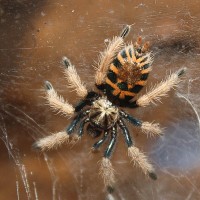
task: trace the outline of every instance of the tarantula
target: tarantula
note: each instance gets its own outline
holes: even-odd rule
[[[176,87],[180,80],[180,76],[185,72],[185,68],[182,68],[168,77],[145,94],[137,99],[133,100],[135,96],[143,87],[146,83],[153,59],[152,54],[149,50],[149,46],[148,42],[142,44],[142,40],[139,36],[134,44],[124,45],[124,39],[129,33],[131,26],[127,25],[123,30],[120,35],[115,37],[110,41],[105,51],[100,54],[98,66],[96,68],[95,83],[98,92],[87,90],[85,85],[81,81],[74,67],[68,58],[63,57],[64,73],[68,81],[68,86],[76,91],[77,95],[83,99],[74,107],[57,94],[50,82],[45,81],[46,91],[46,98],[51,108],[67,116],[74,116],[73,120],[65,130],[38,140],[34,145],[34,147],[44,151],[56,148],[62,144],[69,141],[70,137],[73,141],[77,141],[83,136],[85,124],[87,124],[86,130],[94,137],[103,136],[92,147],[93,150],[97,150],[105,142],[108,137],[110,138],[109,144],[101,161],[100,169],[100,173],[103,178],[105,186],[112,189],[115,181],[114,170],[110,161],[114,146],[117,140],[118,128],[120,128],[128,148],[128,155],[136,166],[140,167],[144,174],[155,180],[157,179],[154,169],[143,153],[136,147],[135,147],[125,123],[125,119],[135,126],[140,127],[143,133],[153,136],[161,135],[162,131],[158,123],[154,123],[144,122],[135,118],[127,113],[121,108],[125,107],[132,108],[143,107],[160,100],[161,96],[166,96],[167,92],[172,88]],[[78,124],[80,124],[76,133],[74,133]]]

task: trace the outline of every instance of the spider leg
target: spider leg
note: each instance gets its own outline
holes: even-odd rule
[[[102,177],[104,181],[104,183],[110,193],[111,192],[113,191],[113,185],[115,181],[115,179],[114,170],[112,164],[110,160],[111,155],[116,142],[117,132],[116,133],[117,129],[116,126],[112,128],[111,133],[111,139],[109,144],[107,148],[104,153],[104,156],[101,161],[100,166],[100,174]]]
[[[160,135],[162,134],[162,130],[159,125],[158,123],[154,123],[144,122],[137,119],[133,117],[125,112],[121,110],[120,112],[120,116],[127,120],[132,124],[135,126],[137,126],[141,128],[142,132],[150,136],[155,136]]]
[[[129,33],[132,25],[126,25],[122,31],[120,35],[121,38],[122,36],[123,40]]]
[[[53,149],[55,149],[62,145],[62,144],[70,142],[69,141],[69,136],[65,131],[61,131],[61,132],[56,133],[40,139],[37,141],[32,145],[33,149],[42,151],[43,152]]]
[[[82,109],[87,105],[91,105],[93,101],[99,97],[99,96],[96,92],[92,91],[91,91],[89,92],[88,92],[87,96],[82,100],[75,106],[75,112],[78,112]]]
[[[131,147],[133,144],[131,137],[127,128],[126,127],[126,126],[122,120],[120,120],[122,119],[118,120],[118,124],[119,126],[122,130],[122,132],[125,138],[125,141],[128,147]]]
[[[66,131],[69,135],[73,133],[77,125],[81,120],[82,118],[89,114],[90,110],[88,109],[84,111],[83,111],[78,114],[67,128]]]
[[[83,98],[87,96],[88,92],[84,84],[82,83],[80,78],[75,68],[71,63],[69,59],[67,57],[63,57],[63,63],[65,67],[64,72],[65,76],[68,81],[68,86],[71,88],[75,90],[78,96]]]
[[[74,135],[72,139],[71,144],[76,144],[81,138],[84,132],[84,128],[85,124],[89,122],[90,121],[88,116],[87,119],[86,117],[83,121],[82,120],[78,129],[78,133]]]
[[[55,149],[62,145],[64,143],[65,143],[69,142],[69,138],[71,134],[72,134],[75,129],[75,128],[82,118],[88,114],[89,113],[89,109],[87,110],[82,112],[77,115],[71,123],[66,130],[67,131],[62,131],[48,136],[40,139],[33,144],[33,148],[36,149],[43,151],[47,151],[53,149]]]
[[[104,153],[104,157],[106,158],[110,158],[112,154],[113,149],[116,143],[117,134],[116,131],[117,131],[116,127],[113,127],[111,133],[111,139],[109,144],[107,148]]]
[[[45,81],[46,95],[45,99],[46,98],[47,99],[49,106],[59,113],[61,113],[68,116],[72,116],[73,115],[75,110],[71,104],[70,104],[66,101],[65,101],[63,97],[58,95],[56,91],[54,89],[51,83],[47,81]]]
[[[104,134],[104,136],[98,141],[93,145],[92,150],[95,151],[96,150],[104,143],[108,136],[109,132],[107,131],[105,131]]]
[[[104,85],[107,73],[108,70],[111,63],[116,55],[121,49],[124,45],[123,39],[127,36],[130,31],[131,26],[130,25],[126,25],[126,26],[122,31],[120,35],[113,38],[109,43],[107,48],[100,54],[99,59],[98,67],[96,69],[95,81],[97,88],[102,90],[104,89],[103,85]]]
[[[88,117],[82,121],[79,128],[78,133],[78,137],[81,138],[84,132],[84,128],[85,124],[89,122],[90,120],[90,118]]]
[[[167,96],[167,93],[173,88],[177,87],[179,82],[181,81],[180,77],[186,70],[186,68],[182,68],[177,71],[173,73],[165,80],[161,82],[155,86],[148,92],[144,95],[140,97],[135,101],[133,102],[131,102],[126,106],[131,108],[140,107],[144,107],[150,104],[150,103],[154,103],[154,104],[158,101],[160,101],[161,97],[166,96]]]
[[[137,147],[134,147],[131,137],[127,128],[123,121],[121,119],[117,121],[119,126],[122,130],[123,134],[125,138],[126,143],[128,147],[128,155],[131,159],[131,160],[134,164],[135,165],[141,168],[144,174],[147,175],[154,180],[158,179],[154,171],[153,167],[149,162],[144,154],[142,152],[141,153]]]

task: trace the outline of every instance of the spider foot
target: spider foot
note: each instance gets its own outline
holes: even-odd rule
[[[107,186],[107,190],[109,194],[110,192],[110,194],[114,192],[114,188],[111,186]]]
[[[46,90],[52,90],[53,88],[52,84],[48,81],[45,81],[44,83]]]
[[[64,65],[65,68],[67,68],[72,65],[70,60],[65,56],[62,58],[62,61]]]
[[[187,69],[188,68],[184,67],[182,68],[177,71],[177,75],[180,76],[185,73],[185,72]]]
[[[157,174],[156,176],[155,172],[149,172],[149,177],[154,180],[157,180]]]

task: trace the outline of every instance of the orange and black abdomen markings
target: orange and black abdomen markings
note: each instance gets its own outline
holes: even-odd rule
[[[107,96],[120,102],[127,102],[133,98],[137,93],[139,93],[146,83],[150,70],[150,62],[148,62],[148,56],[144,56],[147,54],[140,54],[139,56],[135,54],[136,49],[135,49],[130,45],[122,50],[116,57],[111,64],[107,74],[106,83],[106,92]]]

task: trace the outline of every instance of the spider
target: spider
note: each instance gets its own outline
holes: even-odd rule
[[[92,150],[97,151],[103,143],[109,138],[109,143],[100,162],[100,173],[104,181],[105,186],[109,189],[113,188],[115,181],[115,174],[110,159],[117,139],[118,129],[120,129],[128,148],[128,155],[133,163],[142,170],[143,173],[156,181],[157,176],[153,167],[144,154],[135,146],[128,129],[124,121],[129,121],[132,125],[139,127],[143,133],[152,136],[157,136],[162,134],[162,130],[158,123],[145,122],[135,118],[123,110],[123,108],[133,108],[144,107],[150,104],[159,101],[162,96],[166,96],[169,90],[177,86],[180,81],[180,76],[185,72],[186,68],[182,68],[168,76],[165,80],[153,87],[150,91],[134,100],[135,95],[145,86],[149,73],[152,68],[153,57],[150,51],[148,42],[143,43],[139,36],[134,44],[125,45],[124,40],[130,31],[131,25],[126,25],[119,36],[115,36],[109,43],[106,49],[100,53],[98,65],[96,68],[95,80],[95,84],[97,91],[94,90],[88,91],[85,85],[81,81],[77,73],[75,68],[67,57],[63,57],[64,71],[65,76],[68,81],[69,88],[74,89],[81,100],[76,106],[73,106],[58,95],[50,82],[45,81],[46,93],[46,99],[51,108],[67,116],[73,116],[73,119],[65,130],[45,137],[35,142],[34,147],[43,151],[45,151],[56,148],[72,139],[73,142],[77,142],[83,135],[85,126],[87,126],[86,131],[94,138],[101,136],[101,138],[93,145]],[[80,127],[76,130],[78,123]]]

